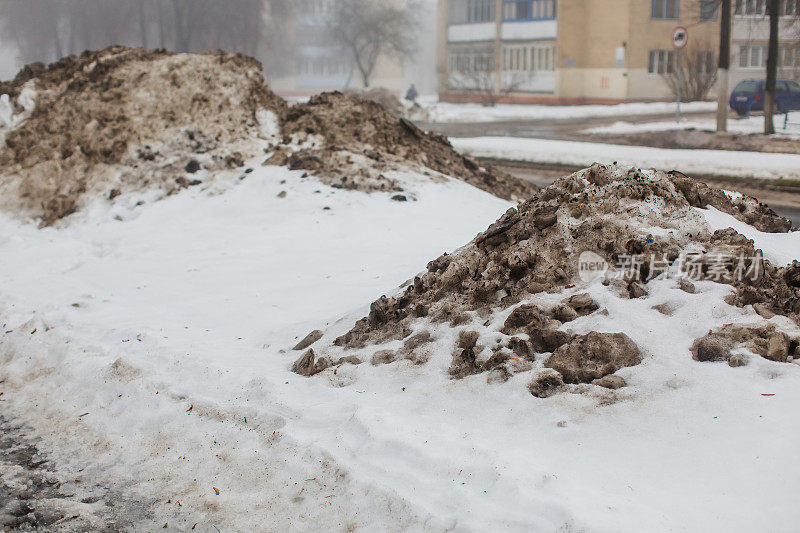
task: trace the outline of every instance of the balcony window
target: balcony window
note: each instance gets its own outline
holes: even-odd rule
[[[735,14],[740,16],[749,15],[762,15],[766,14],[766,0],[736,0],[735,9]]]
[[[450,18],[450,24],[476,24],[494,22],[495,18],[495,0],[450,0],[449,8]]]
[[[503,5],[503,21],[509,21],[551,20],[556,18],[556,0],[504,0]]]

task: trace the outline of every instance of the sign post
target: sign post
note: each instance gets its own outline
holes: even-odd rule
[[[676,51],[677,58],[676,62],[677,86],[677,97],[676,122],[680,124],[681,112],[680,108],[682,96],[682,50],[688,43],[688,30],[684,27],[679,27],[674,28],[672,35],[673,46]]]

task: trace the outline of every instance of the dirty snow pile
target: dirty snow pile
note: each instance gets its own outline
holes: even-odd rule
[[[743,309],[741,316],[764,324],[758,328],[725,328],[697,341],[694,357],[700,361],[723,360],[732,362],[737,349],[783,363],[800,357],[800,261],[787,266],[788,258],[798,258],[800,233],[788,234],[791,224],[754,199],[709,188],[681,174],[596,165],[586,170],[562,179],[503,216],[468,245],[452,256],[446,254],[429,263],[426,272],[409,281],[400,293],[374,301],[367,316],[348,331],[313,332],[294,349],[307,351],[294,363],[293,371],[309,377],[346,363],[382,365],[402,361],[443,369],[456,379],[484,373],[489,383],[507,381],[518,373],[532,378],[528,386],[534,396],[545,397],[562,390],[603,394],[600,388],[619,389],[626,381],[615,372],[641,364],[645,357],[673,357],[677,354],[657,354],[631,340],[642,337],[639,331],[609,332],[607,328],[618,319],[610,310],[625,308],[613,299],[652,300],[652,310],[668,317],[681,313],[680,301],[662,298],[668,286],[693,295],[708,279],[730,287],[722,303]],[[758,251],[750,239],[720,223],[717,212],[759,233],[784,235]],[[592,260],[595,265],[615,265],[587,278],[581,267]],[[718,221],[719,231],[710,231],[708,221]],[[586,321],[601,327],[586,333]],[[581,384],[599,384],[598,389],[582,389]],[[747,356],[737,357],[736,366],[746,364]],[[709,208],[709,220],[697,208]],[[791,245],[788,255],[780,248]],[[675,327],[687,327],[677,320]]]
[[[222,170],[232,173],[253,172],[243,168],[245,159],[265,154],[269,164],[288,165],[317,173],[328,185],[371,191],[403,192],[391,172],[411,170],[428,173],[432,179],[443,179],[443,174],[463,179],[506,199],[523,198],[535,190],[533,186],[477,164],[455,153],[445,138],[425,134],[407,120],[394,115],[376,103],[339,94],[324,95],[291,108],[265,85],[260,62],[241,55],[214,53],[200,55],[115,47],[68,57],[50,65],[35,64],[24,68],[14,80],[0,85],[0,204],[0,208],[39,218],[45,227],[82,209],[97,198],[124,202],[123,193],[147,192],[148,199],[160,199],[190,187],[213,187],[213,178]]]
[[[275,146],[273,154],[265,163],[275,165],[288,165],[291,170],[300,169],[312,172],[326,183],[337,188],[377,191],[404,192],[390,173],[398,170],[411,169],[438,179],[445,175],[455,177],[499,197],[509,200],[521,200],[536,191],[535,186],[489,167],[485,168],[474,161],[455,152],[446,137],[424,132],[407,119],[394,115],[379,104],[370,100],[334,92],[314,96],[306,103],[296,104],[288,108],[281,118],[282,144]]]
[[[84,198],[115,197],[127,190],[158,189],[166,196],[205,179],[208,172],[240,166],[243,154],[256,149],[255,138],[271,139],[277,132],[262,130],[262,121],[271,126],[266,114],[280,109],[284,103],[264,86],[260,63],[243,56],[223,54],[188,55],[115,47],[68,57],[47,67],[37,63],[22,70],[13,81],[0,84],[2,99],[23,116],[6,130],[4,146],[0,147],[0,184],[4,208],[20,210],[28,216],[39,216],[47,226],[85,206]]]

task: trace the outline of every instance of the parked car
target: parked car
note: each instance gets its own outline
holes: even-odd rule
[[[764,91],[766,84],[766,80],[746,80],[739,83],[732,92],[729,106],[741,116],[745,115],[750,111],[764,111]],[[792,110],[800,110],[800,84],[791,80],[776,80],[776,112],[781,113]]]

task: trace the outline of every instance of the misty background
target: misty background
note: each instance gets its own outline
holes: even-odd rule
[[[312,17],[328,17],[337,0],[0,0],[0,79],[11,79],[24,65],[36,62],[50,63],[64,56],[117,44],[134,47],[161,48],[176,52],[204,52],[220,49],[229,52],[240,52],[257,58],[263,63],[268,81],[285,76],[292,76],[297,63],[296,50],[310,42],[319,47],[320,35],[300,30],[299,22]],[[436,0],[422,0],[417,3],[397,0],[398,10],[413,9],[417,26],[410,31],[403,29],[416,44],[413,53],[392,58],[403,65],[405,83],[416,83],[422,93],[433,94],[435,89]],[[378,0],[379,4],[385,4],[386,0]]]

